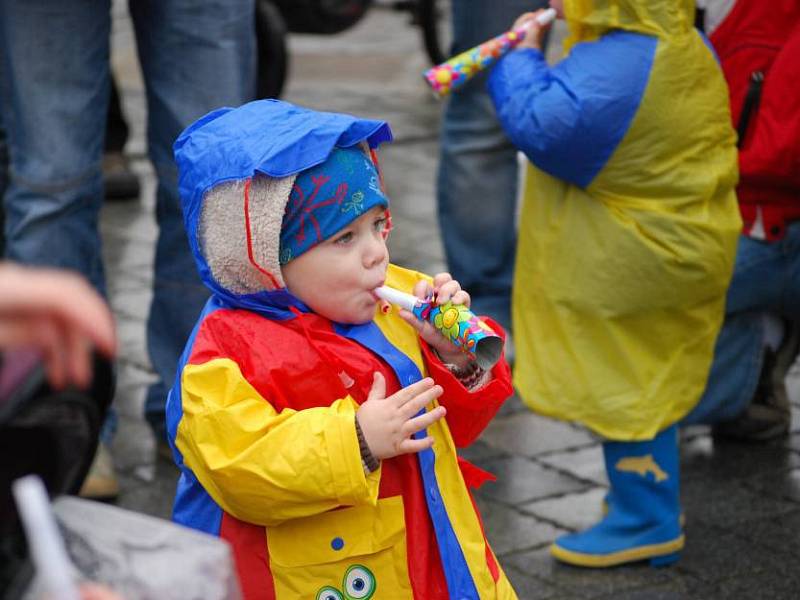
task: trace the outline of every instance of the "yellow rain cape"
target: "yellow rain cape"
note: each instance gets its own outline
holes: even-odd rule
[[[714,58],[700,34],[692,26],[694,5],[688,0],[564,0],[572,51],[564,61],[536,79],[536,89],[524,108],[506,92],[525,71],[518,68],[526,53],[519,53],[491,85],[500,119],[515,141],[522,135],[513,128],[548,121],[537,102],[558,90],[572,107],[578,132],[569,139],[569,149],[549,147],[546,132],[531,151],[520,230],[513,304],[514,332],[517,351],[515,383],[526,404],[539,413],[584,424],[604,437],[617,440],[645,440],[684,417],[703,393],[721,320],[741,225],[734,192],[737,175],[735,136],[730,124],[726,86]],[[625,44],[631,44],[631,62],[649,42],[652,47],[640,90],[633,89],[625,70]],[[635,106],[617,137],[584,133],[621,126],[614,110],[634,95]],[[580,174],[585,156],[596,158],[610,138],[614,142],[594,172]],[[575,165],[549,167],[557,150],[576,156]],[[560,115],[558,126],[570,128]],[[514,125],[531,114],[537,118]],[[617,49],[604,55],[606,46]]]

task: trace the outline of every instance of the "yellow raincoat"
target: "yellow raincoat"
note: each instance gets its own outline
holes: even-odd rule
[[[516,352],[515,384],[527,405],[545,415],[582,423],[609,440],[647,440],[686,415],[702,395],[712,358],[741,225],[734,192],[737,176],[737,157],[724,80],[706,41],[693,26],[694,3],[688,0],[564,0],[571,54],[551,69],[536,49],[511,52],[491,75],[490,90],[501,121],[512,140],[530,158],[520,230],[513,305]]]

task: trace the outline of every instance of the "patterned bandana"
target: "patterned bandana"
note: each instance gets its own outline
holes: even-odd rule
[[[283,220],[280,238],[280,264],[283,265],[330,237],[375,206],[388,207],[388,199],[381,189],[378,172],[373,163],[359,146],[347,148],[334,148],[326,161],[298,174],[289,198]]]

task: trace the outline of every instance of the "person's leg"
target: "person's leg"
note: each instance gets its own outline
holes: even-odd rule
[[[4,256],[5,240],[5,225],[3,201],[7,185],[8,175],[8,156],[5,130],[3,124],[3,119],[2,115],[3,103],[2,95],[0,90],[0,256]],[[0,71],[2,71],[2,65],[0,60]],[[0,75],[0,81],[2,81],[2,75]]]
[[[164,417],[167,390],[172,386],[179,357],[209,292],[200,281],[184,230],[177,186],[177,174],[171,146],[182,130],[205,113],[222,106],[236,106],[252,99],[255,82],[254,0],[218,0],[198,3],[193,0],[131,0],[129,4],[136,31],[139,54],[147,88],[149,153],[158,177],[157,200],[157,219],[159,227],[155,264],[154,296],[147,325],[148,353],[160,380],[148,390],[145,407],[146,416],[161,440],[165,440]]]
[[[790,320],[796,325],[800,325],[800,220],[791,224],[787,229],[785,237],[781,243],[780,250],[783,257],[784,274],[783,279],[784,284],[778,309],[782,317]]]
[[[757,439],[761,436],[771,437],[782,431],[788,423],[788,411],[776,405],[772,407],[753,407],[750,414],[745,414],[753,404],[770,404],[769,399],[772,395],[771,372],[774,357],[780,345],[783,335],[780,319],[785,311],[781,304],[790,286],[786,286],[788,269],[786,247],[792,245],[788,242],[769,243],[755,240],[742,236],[737,250],[736,265],[727,297],[726,317],[716,343],[714,359],[705,391],[699,403],[683,421],[684,425],[700,423],[720,425],[714,430],[718,434],[744,438]],[[747,417],[741,422],[734,422],[741,414]]]
[[[129,129],[123,114],[121,104],[121,100],[117,84],[112,72],[110,75],[110,92],[106,123],[106,129],[104,149],[105,153],[122,153],[127,142],[129,134]]]
[[[2,0],[0,7],[0,58],[3,62],[4,114],[10,162],[8,187],[5,195],[6,253],[9,258],[23,263],[55,266],[80,271],[102,292],[104,284],[97,223],[102,191],[100,166],[108,91],[108,70],[110,21],[108,0],[67,3],[56,0],[29,2]]]
[[[112,73],[110,78],[111,90],[107,115],[103,164],[103,175],[105,196],[106,200],[119,200],[134,199],[138,197],[140,192],[140,184],[138,175],[131,168],[129,162],[124,153],[124,148],[128,138],[129,130],[122,111],[121,100],[116,82]]]
[[[438,216],[448,267],[452,274],[471,295],[473,310],[479,314],[488,314],[510,331],[510,301],[516,246],[515,219],[518,175],[516,151],[498,124],[491,101],[486,91],[486,75],[482,74],[451,96],[445,109],[441,135],[441,150],[437,186]],[[454,52],[461,52],[509,29],[516,17],[525,12],[547,4],[546,0],[534,1],[454,0],[453,5]]]

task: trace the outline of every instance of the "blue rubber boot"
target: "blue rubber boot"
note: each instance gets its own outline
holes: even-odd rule
[[[658,434],[653,440],[641,442],[605,442],[603,446],[605,463],[611,488],[609,495],[608,514],[596,525],[585,531],[559,537],[551,547],[551,552],[558,560],[575,565],[589,567],[606,567],[648,559],[653,566],[663,566],[676,561],[685,542],[680,522],[679,465],[677,426],[672,426]]]

